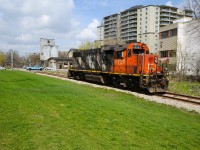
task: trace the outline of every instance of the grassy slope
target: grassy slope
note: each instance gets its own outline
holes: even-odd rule
[[[169,91],[181,94],[191,95],[195,96],[199,96],[200,98],[200,83],[196,82],[179,82],[171,80],[170,79],[169,86]]]
[[[200,141],[200,115],[193,112],[188,112],[163,105],[144,101],[131,95],[103,89],[93,88],[88,86],[75,84],[57,79],[50,78],[29,73],[6,71],[0,71],[0,149],[84,149],[88,150],[101,149],[198,149]]]

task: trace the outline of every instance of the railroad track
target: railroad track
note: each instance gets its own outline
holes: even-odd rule
[[[49,75],[60,77],[66,78],[68,76],[65,74],[59,73],[45,72],[37,72],[37,73]]]
[[[164,93],[166,94],[158,94],[158,96],[165,98],[176,100],[182,101],[190,103],[192,103],[200,105],[200,97],[191,96],[180,94],[173,93],[169,92]]]

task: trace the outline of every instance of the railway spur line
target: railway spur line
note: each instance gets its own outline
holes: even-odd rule
[[[169,92],[167,92],[163,94],[158,94],[159,97],[166,98],[173,100],[176,100],[186,102],[195,104],[200,105],[200,97],[191,96],[187,95],[180,94]]]

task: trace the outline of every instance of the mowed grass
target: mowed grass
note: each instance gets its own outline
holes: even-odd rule
[[[168,106],[142,100],[132,95],[122,93],[111,90],[89,87],[91,86],[81,85],[61,80],[47,77],[25,72],[9,71],[0,71],[0,149],[78,149],[82,150],[107,149],[153,149],[151,150],[160,149],[199,149],[200,141],[200,115],[194,112],[189,112]]]
[[[176,93],[189,95],[194,96],[200,97],[200,83],[198,82],[188,82],[184,81],[180,82],[172,80],[170,80],[169,85],[169,91],[172,92]]]

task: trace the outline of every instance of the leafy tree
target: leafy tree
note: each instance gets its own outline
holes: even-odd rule
[[[4,65],[5,64],[5,60],[6,56],[5,58],[5,53],[0,51],[0,65]]]
[[[100,42],[96,41],[92,42],[88,41],[87,42],[83,42],[79,45],[78,49],[84,50],[91,49],[100,48],[101,47]]]

